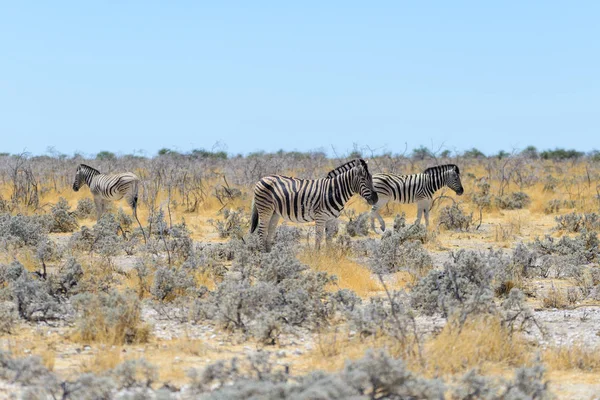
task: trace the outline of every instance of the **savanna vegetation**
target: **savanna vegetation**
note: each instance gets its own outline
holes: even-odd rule
[[[411,154],[373,154],[369,149],[356,149],[351,155],[329,158],[322,152],[255,153],[244,156],[201,150],[183,154],[163,148],[154,158],[101,152],[94,157],[52,155],[0,154],[0,393],[18,393],[25,398],[100,399],[123,398],[282,398],[327,399],[363,398],[534,399],[589,397],[600,390],[600,253],[597,234],[600,229],[600,159],[597,154],[558,149],[539,151],[533,148],[487,156],[475,148],[458,155],[449,151],[435,153],[421,146]],[[389,204],[380,211],[389,229],[381,236],[369,230],[368,204],[356,195],[338,221],[327,228],[332,242],[325,250],[314,251],[314,225],[279,225],[271,253],[261,253],[257,237],[248,233],[253,184],[264,175],[281,174],[306,178],[322,178],[330,169],[358,155],[368,159],[371,172],[416,173],[439,163],[459,164],[465,195],[458,197],[449,188],[435,193],[429,230],[415,224],[416,205]],[[132,171],[142,180],[138,214],[148,237],[147,243],[125,202],[117,202],[98,222],[89,190],[72,191],[75,168],[83,162],[105,173]]]

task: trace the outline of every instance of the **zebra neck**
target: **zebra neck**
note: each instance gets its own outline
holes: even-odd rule
[[[334,179],[332,183],[332,189],[340,194],[341,199],[342,203],[342,208],[354,194],[359,193],[359,189],[355,183],[352,174],[349,172],[345,172]]]
[[[100,173],[100,172],[93,170],[85,170],[84,173],[84,180],[89,187],[91,187],[93,177],[101,174]]]
[[[429,180],[430,178],[430,185],[429,185],[432,194],[446,185],[447,181],[445,174],[446,173],[442,173],[440,174],[436,174],[430,175]]]

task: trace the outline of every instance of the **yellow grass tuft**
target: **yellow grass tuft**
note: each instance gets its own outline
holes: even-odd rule
[[[510,335],[508,331],[502,327],[500,319],[493,316],[487,316],[473,319],[466,322],[462,329],[457,328],[453,323],[448,323],[439,335],[427,343],[425,350],[428,370],[433,373],[460,373],[472,368],[478,368],[483,369],[486,365],[496,363],[507,364],[512,366],[526,364],[529,360],[526,343],[517,335]]]
[[[92,357],[91,359],[82,360],[80,367],[80,371],[84,373],[103,373],[114,368],[125,360],[123,357],[123,348],[113,346],[109,348],[103,345]]]
[[[329,274],[337,276],[337,287],[331,289],[345,288],[355,291],[359,296],[364,297],[374,292],[382,291],[383,287],[375,279],[368,268],[351,260],[344,251],[334,248],[328,248],[320,251],[308,250],[301,254],[299,258],[301,262],[306,263],[312,270],[326,272]]]
[[[551,347],[544,352],[542,358],[544,363],[552,370],[578,370],[592,372],[600,372],[600,348],[596,347],[587,347],[583,345],[572,345],[574,346]]]

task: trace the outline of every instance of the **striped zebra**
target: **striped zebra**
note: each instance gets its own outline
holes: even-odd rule
[[[429,214],[432,203],[433,194],[442,187],[447,186],[456,192],[457,195],[462,195],[464,191],[461,181],[459,167],[453,164],[447,164],[428,168],[423,173],[410,175],[398,175],[382,173],[373,175],[373,185],[379,197],[378,202],[372,207],[371,216],[371,227],[375,232],[375,217],[377,217],[380,223],[381,230],[385,232],[385,222],[377,211],[389,201],[393,201],[406,204],[417,202],[418,208],[417,219],[415,223],[420,223],[423,213],[425,217],[426,228],[429,224]]]
[[[359,194],[372,205],[377,203],[378,197],[373,187],[372,178],[366,162],[361,159],[355,159],[335,169],[329,173],[327,178],[311,180],[294,178],[277,175],[263,177],[255,186],[252,210],[251,234],[257,229],[263,250],[269,251],[275,232],[276,227],[280,217],[293,222],[316,222],[316,248],[319,249],[327,221],[337,218],[350,198],[355,194]]]
[[[127,202],[130,206],[137,221],[142,231],[145,242],[147,238],[137,215],[138,193],[140,181],[136,175],[130,172],[115,174],[102,174],[97,170],[85,164],[80,164],[77,169],[73,186],[73,190],[77,193],[83,184],[87,184],[94,198],[97,214],[98,221],[104,212],[109,201],[118,201],[125,197]]]

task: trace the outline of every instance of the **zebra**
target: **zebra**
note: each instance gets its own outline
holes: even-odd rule
[[[77,193],[83,184],[87,184],[93,196],[97,214],[97,220],[99,220],[104,212],[109,201],[117,201],[125,197],[127,202],[132,209],[134,215],[142,231],[145,242],[147,239],[145,233],[137,215],[138,193],[140,181],[136,175],[130,172],[109,175],[100,173],[97,169],[81,163],[77,168],[73,185],[73,190]]]
[[[293,222],[316,222],[316,249],[320,249],[320,245],[327,221],[337,218],[351,197],[358,193],[371,205],[377,204],[378,197],[373,187],[372,178],[366,162],[362,159],[355,159],[331,171],[326,178],[312,180],[295,178],[278,175],[266,176],[259,180],[255,186],[250,234],[257,229],[263,250],[269,252],[277,224],[280,217]]]
[[[458,196],[462,195],[464,191],[460,177],[460,171],[458,166],[453,164],[446,164],[425,169],[424,173],[408,175],[398,175],[382,173],[373,175],[373,185],[379,197],[377,203],[372,207],[371,216],[371,227],[375,232],[375,217],[379,219],[381,231],[385,231],[385,223],[382,217],[379,215],[378,210],[386,204],[390,200],[406,204],[417,202],[418,208],[417,218],[415,223],[419,225],[423,213],[425,217],[426,228],[429,226],[429,214],[432,203],[433,194],[442,187],[447,186],[453,190]]]

